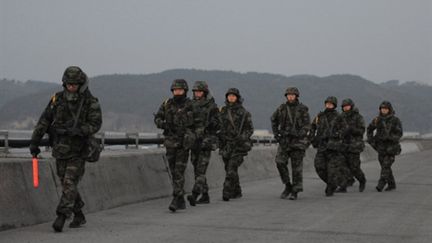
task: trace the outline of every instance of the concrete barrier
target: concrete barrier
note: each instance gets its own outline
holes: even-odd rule
[[[110,152],[104,152],[99,163],[87,163],[86,172],[80,184],[79,189],[86,204],[84,210],[88,213],[160,197],[169,196],[171,192],[171,185],[163,158],[164,150],[160,149],[152,150],[134,150]],[[1,158],[0,163],[0,190],[1,194],[0,201],[0,230],[45,222],[53,220],[55,216],[55,210],[61,194],[61,186],[55,174],[55,163],[53,159],[40,160],[40,186],[37,190],[32,187],[31,159],[21,159]],[[270,146],[256,145],[248,155],[239,170],[241,182],[277,177],[278,173],[274,160],[277,146]],[[223,162],[217,152],[213,152],[208,171],[208,183],[211,188],[222,187],[225,175]],[[416,152],[424,149],[421,142],[403,141],[403,153]],[[313,171],[314,148],[306,151],[304,162],[304,171]],[[377,160],[377,153],[368,145],[362,155],[362,161]],[[186,171],[186,180],[185,189],[191,191],[193,184],[193,171],[190,162]]]

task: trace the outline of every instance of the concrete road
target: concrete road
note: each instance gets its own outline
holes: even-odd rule
[[[328,198],[324,196],[324,185],[314,173],[306,173],[304,180],[305,191],[296,201],[278,199],[283,187],[278,178],[250,183],[243,185],[244,197],[240,199],[222,202],[220,188],[211,192],[212,204],[202,205],[172,214],[167,208],[171,199],[165,198],[117,208],[88,215],[87,225],[79,229],[70,229],[66,227],[64,233],[52,233],[51,223],[0,232],[0,242],[174,242],[353,242],[432,242],[432,150],[400,156],[394,165],[394,171],[398,187],[396,191],[379,193],[375,189],[379,173],[378,161],[371,161],[362,165],[368,180],[366,192],[358,193],[357,183],[345,194],[338,194]]]

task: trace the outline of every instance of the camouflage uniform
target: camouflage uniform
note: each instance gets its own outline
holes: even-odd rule
[[[345,99],[342,103],[342,108],[345,106],[351,106],[351,110],[342,112],[341,116],[345,124],[346,128],[346,132],[344,138],[344,143],[346,148],[343,153],[347,167],[346,173],[346,177],[349,181],[354,176],[358,180],[360,184],[359,190],[363,192],[365,185],[366,181],[365,176],[363,172],[360,167],[361,163],[360,158],[360,153],[364,150],[365,144],[364,146],[363,135],[365,131],[365,124],[364,120],[362,116],[359,112],[354,103],[351,99]]]
[[[194,140],[192,131],[193,127],[193,119],[192,102],[186,95],[188,88],[186,81],[182,79],[178,79],[173,82],[171,88],[172,92],[175,89],[184,89],[185,91],[184,95],[180,96],[175,96],[163,102],[155,116],[154,121],[157,127],[164,130],[164,145],[166,149],[166,157],[168,161],[170,171],[172,176],[173,192],[173,200],[170,206],[170,210],[174,211],[184,208],[184,187],[185,179],[184,175],[187,164],[190,149]]]
[[[194,131],[196,138],[194,145],[191,150],[191,160],[194,170],[195,183],[192,191],[192,195],[188,196],[188,199],[193,207],[197,198],[201,194],[203,195],[197,203],[208,203],[209,201],[207,180],[206,179],[206,171],[210,161],[211,151],[216,149],[217,145],[217,133],[219,130],[219,117],[218,115],[219,111],[215,102],[209,91],[208,87],[205,81],[198,81],[194,83],[193,91],[204,91],[204,97],[200,98],[194,96],[193,102],[192,102],[194,122]]]
[[[227,98],[229,94],[233,94],[238,97],[237,102],[232,104],[227,101],[225,106],[221,108],[220,113],[221,126],[220,137],[220,153],[224,162],[226,174],[223,191],[223,198],[226,202],[231,198],[238,198],[242,196],[242,193],[239,181],[238,168],[243,162],[243,157],[251,150],[252,144],[250,138],[253,133],[253,127],[251,115],[242,105],[242,99],[239,90],[235,88],[230,88],[226,94]]]
[[[387,101],[383,101],[379,108],[389,108],[389,114],[385,115],[381,114],[372,120],[367,129],[368,142],[378,153],[378,157],[381,167],[381,174],[376,190],[381,191],[387,183],[388,187],[385,190],[392,190],[396,188],[396,184],[391,167],[395,160],[395,156],[401,153],[400,139],[403,135],[402,124],[398,117],[396,117],[391,103]],[[373,134],[376,129],[376,135]]]
[[[85,205],[78,191],[77,186],[85,171],[85,161],[83,155],[86,143],[85,142],[88,137],[94,134],[101,128],[102,118],[100,106],[97,99],[92,95],[88,89],[88,79],[85,73],[78,67],[73,66],[66,69],[63,76],[63,81],[64,91],[56,93],[51,99],[41,116],[35,128],[32,136],[30,149],[33,154],[37,154],[40,141],[45,133],[49,133],[53,149],[52,154],[56,159],[57,175],[59,176],[62,186],[62,195],[56,212],[58,216],[64,217],[68,217],[73,213],[78,214],[82,214],[81,208]],[[81,85],[79,91],[75,93],[68,92],[65,85],[74,83]],[[80,114],[75,128],[73,128],[74,121],[79,109],[81,102],[83,102]],[[59,232],[63,226],[61,225]]]
[[[335,109],[326,109],[318,114],[313,121],[311,127],[310,137],[313,147],[317,149],[317,153],[314,162],[315,169],[318,175],[327,185],[326,192],[326,196],[332,196],[338,185],[346,189],[346,179],[342,172],[345,165],[344,158],[342,153],[343,147],[343,136],[345,133],[345,126],[341,117],[336,110],[337,102],[336,97],[331,97],[326,98],[325,103],[331,102],[335,105]]]
[[[308,107],[298,101],[299,93],[298,89],[294,87],[286,89],[285,96],[292,94],[296,95],[297,99],[293,102],[287,102],[279,106],[277,110],[272,114],[271,120],[273,133],[279,144],[275,161],[282,181],[286,186],[284,191],[281,195],[281,198],[286,198],[291,192],[292,194],[291,199],[295,200],[297,197],[297,193],[303,191],[302,177],[303,169],[303,158],[305,154],[305,151],[309,145],[307,135],[310,129],[310,117],[308,111]],[[288,165],[288,160],[291,159],[292,177],[292,185],[290,179]]]

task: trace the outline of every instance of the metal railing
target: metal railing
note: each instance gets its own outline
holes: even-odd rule
[[[132,148],[138,149],[140,145],[155,145],[159,147],[163,144],[164,140],[163,135],[157,133],[155,137],[145,137],[147,138],[140,137],[139,133],[125,133],[125,137],[119,138],[111,138],[107,137],[105,133],[99,133],[95,135],[103,149],[107,146],[123,145],[127,149]],[[31,139],[17,138],[19,139],[11,138],[9,137],[9,133],[6,131],[0,131],[0,152],[6,153],[12,148],[26,148],[30,146]],[[252,139],[253,143],[258,144],[269,145],[277,143],[272,136],[253,136]],[[49,140],[47,138],[43,138],[38,146],[42,146],[40,147],[46,146],[46,147],[50,146]]]

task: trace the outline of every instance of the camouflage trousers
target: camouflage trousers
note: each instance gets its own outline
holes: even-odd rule
[[[222,157],[225,167],[226,176],[225,179],[223,186],[223,196],[233,197],[237,195],[241,195],[242,191],[240,185],[238,170],[239,166],[243,163],[243,155],[236,155],[234,156],[226,157]]]
[[[345,176],[343,173],[344,167],[346,167],[345,162],[345,158],[341,153],[334,151],[319,151],[316,155],[314,162],[315,169],[319,177],[327,184],[329,188],[336,188],[338,185],[342,187],[347,187],[347,181]]]
[[[281,179],[284,184],[292,184],[292,188],[293,192],[299,192],[303,191],[303,159],[306,151],[300,150],[294,150],[288,151],[279,146],[277,152],[275,160]],[[289,174],[288,163],[289,159],[291,159],[292,179],[292,183],[291,183]]]
[[[395,186],[395,181],[391,167],[395,160],[395,156],[393,155],[384,154],[378,153],[378,158],[381,168],[380,178],[378,182],[378,187],[384,188],[383,187],[387,184],[390,186]]]
[[[57,174],[60,180],[62,187],[62,195],[56,211],[57,215],[61,214],[67,216],[65,217],[70,217],[72,213],[76,213],[80,211],[84,205],[83,201],[77,187],[79,182],[84,174],[85,170],[85,161],[80,158],[73,158],[69,159],[60,159],[56,160]]]
[[[361,166],[360,153],[356,153],[346,152],[348,153],[344,153],[346,167],[342,168],[347,180],[351,180],[353,177],[357,179],[360,183],[365,183],[366,181],[365,175],[361,169]]]
[[[198,194],[204,193],[208,193],[208,187],[206,177],[206,173],[209,163],[211,155],[211,151],[209,150],[192,149],[191,152],[191,161],[194,168],[194,173],[195,183],[192,192]]]
[[[182,196],[185,194],[184,187],[185,181],[185,177],[184,175],[186,168],[189,156],[189,150],[181,148],[166,148],[166,155],[168,162],[172,178],[173,192],[173,197]]]

